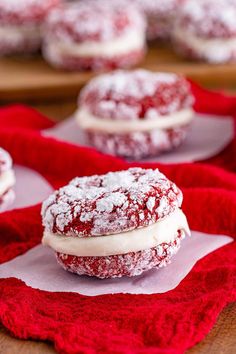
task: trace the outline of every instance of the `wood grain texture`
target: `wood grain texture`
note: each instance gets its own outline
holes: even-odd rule
[[[75,98],[81,88],[94,74],[87,72],[75,73],[56,70],[52,68],[40,57],[23,58],[18,57],[0,58],[0,101],[4,102],[8,101],[51,100],[58,98]],[[147,56],[140,66],[155,71],[171,71],[184,74],[202,84],[206,86],[226,88],[236,87],[236,64],[212,65],[184,60],[176,55],[170,47],[163,44],[150,47]]]

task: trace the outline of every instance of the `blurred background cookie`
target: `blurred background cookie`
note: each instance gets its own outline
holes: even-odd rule
[[[180,8],[179,8],[173,33],[173,40],[176,51],[187,58],[207,61],[211,63],[220,63],[236,61],[236,0],[186,0]]]
[[[90,81],[81,92],[79,99],[79,106],[76,114],[76,118],[79,125],[87,134],[90,143],[102,152],[110,154],[132,158],[136,158],[151,157],[178,147],[185,139],[188,127],[193,118],[194,114],[192,109],[193,99],[188,82],[182,77],[172,73],[156,73],[141,69],[133,71],[116,71],[112,73],[102,75]]]
[[[28,54],[36,52],[40,49],[42,36],[41,32],[41,28],[45,18],[50,10],[54,7],[57,6],[60,0],[0,0],[0,55],[19,54]]]
[[[129,67],[138,63],[143,59],[146,47],[145,42],[145,34],[146,26],[145,19],[141,12],[134,6],[124,1],[113,2],[107,1],[87,1],[89,2],[67,3],[54,10],[49,15],[45,27],[45,31],[43,49],[44,58],[53,66],[69,70],[99,70]]]

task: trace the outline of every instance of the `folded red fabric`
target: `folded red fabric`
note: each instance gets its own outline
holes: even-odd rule
[[[195,103],[194,108],[197,112],[202,113],[206,113],[218,115],[235,115],[236,111],[236,96],[226,95],[224,92],[212,91],[205,89],[196,83],[192,81],[190,81],[192,91],[195,98]]]
[[[56,124],[32,108],[21,105],[14,105],[13,106],[9,106],[0,109],[0,125],[1,129],[17,128],[29,130],[40,130],[49,128],[54,126]],[[230,115],[234,117],[236,116],[236,96],[229,96],[219,92],[213,92],[203,88],[190,80],[191,87],[195,98],[195,103],[194,107],[197,112],[204,113],[214,114],[222,117]],[[235,172],[236,170],[236,139],[233,140],[227,148],[216,156],[205,161],[208,163],[216,165]],[[236,123],[235,125],[235,134],[236,132]]]
[[[35,129],[37,130],[50,128],[56,124],[32,108],[22,105],[10,105],[12,106],[7,106],[0,109],[0,127],[16,128],[17,127],[27,129]]]
[[[236,96],[231,96],[227,95],[222,92],[213,92],[203,88],[194,82],[190,82],[193,93],[195,97],[195,103],[194,107],[197,112],[202,113],[214,114],[220,116],[231,116],[236,120]],[[236,170],[236,139],[234,139],[225,150],[216,156],[207,160],[206,162],[220,166],[221,166],[235,172]],[[235,136],[236,134],[236,123],[235,125]]]
[[[29,338],[54,341],[57,351],[64,353],[157,353],[181,353],[202,339],[209,332],[222,308],[228,303],[236,299],[236,243],[234,242],[201,259],[177,288],[164,294],[142,295],[119,294],[90,297],[72,293],[51,293],[30,288],[18,279],[0,279],[0,320],[15,336],[25,339]],[[103,173],[110,171],[125,169],[131,166],[158,167],[184,191],[183,208],[188,217],[191,228],[213,234],[226,234],[236,238],[236,175],[226,169],[235,167],[234,147],[224,158],[218,156],[220,168],[205,162],[201,163],[172,165],[129,163],[113,157],[103,155],[90,148],[78,147],[41,136],[38,130],[43,128],[44,119],[33,118],[37,123],[19,124],[20,118],[14,126],[14,113],[9,109],[3,118],[0,110],[0,145],[11,153],[16,163],[22,164],[38,171],[56,188],[64,184],[76,175],[80,176]],[[0,214],[0,263],[5,262],[28,250],[39,243],[42,235],[40,212],[40,205]],[[236,109],[236,98],[222,98],[221,104],[214,101],[214,95],[195,85],[196,109],[214,113],[218,105],[219,114],[233,114]],[[25,109],[29,118],[32,111]],[[7,124],[7,114],[10,118],[11,124]],[[212,107],[208,102],[212,96]]]

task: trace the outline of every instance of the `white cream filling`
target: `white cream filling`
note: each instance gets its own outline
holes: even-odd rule
[[[194,116],[194,111],[191,109],[185,109],[166,116],[160,116],[160,118],[150,120],[144,119],[137,120],[133,121],[114,120],[102,119],[91,114],[88,110],[82,108],[77,110],[75,114],[76,119],[80,127],[86,130],[90,130],[111,133],[118,133],[145,132],[152,131],[156,129],[167,129],[175,127],[184,125],[190,123]]]
[[[4,172],[0,175],[0,195],[2,195],[6,192],[11,188],[12,188],[15,183],[15,176],[13,170],[9,170]]]
[[[5,26],[0,26],[0,39],[1,39],[8,42],[16,42],[20,41],[25,38],[33,39],[41,37],[40,36],[40,30],[38,26],[28,25],[23,26],[23,25],[9,25]]]
[[[168,243],[172,241],[176,238],[178,230],[182,230],[186,233],[190,235],[190,232],[186,217],[180,209],[178,209],[170,215],[152,225],[130,231],[108,236],[84,237],[76,237],[64,236],[57,234],[55,234],[45,231],[43,236],[42,243],[50,247],[57,252],[75,256],[106,256],[124,254],[131,252],[136,252],[152,248],[164,243]]]
[[[174,31],[174,37],[178,40],[182,41],[188,46],[199,54],[201,57],[206,58],[214,62],[221,62],[225,60],[228,60],[230,55],[231,55],[232,51],[236,51],[236,38],[227,39],[219,38],[207,39],[199,37],[180,28],[176,27]]]
[[[111,41],[104,42],[92,41],[86,41],[82,43],[78,44],[71,42],[63,42],[58,40],[52,39],[46,39],[47,49],[48,55],[59,55],[85,57],[104,57],[111,58],[117,55],[123,55],[131,52],[132,51],[139,50],[143,48],[145,44],[145,33],[138,31],[133,30],[122,36],[118,38]]]

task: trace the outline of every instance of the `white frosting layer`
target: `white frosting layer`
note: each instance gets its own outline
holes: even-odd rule
[[[167,129],[184,125],[189,123],[193,119],[194,113],[192,109],[188,109],[182,110],[178,112],[173,113],[167,116],[161,116],[155,119],[144,119],[128,121],[118,120],[114,120],[102,119],[98,117],[92,115],[88,110],[82,108],[78,109],[75,115],[78,123],[81,128],[89,130],[105,132],[110,133],[118,133],[143,132],[152,131],[156,129]]]
[[[229,60],[232,54],[232,52],[236,52],[236,38],[227,39],[219,38],[208,39],[199,37],[180,28],[176,28],[174,32],[174,37],[179,40],[186,44],[189,48],[193,49],[200,57],[205,58],[211,62],[220,63]]]
[[[0,26],[0,39],[3,39],[4,41],[11,42],[16,42],[21,41],[27,38],[31,39],[40,38],[40,29],[36,26],[31,25],[25,26],[21,25],[15,26],[7,25],[9,26]]]
[[[12,188],[15,183],[15,176],[13,170],[7,170],[9,171],[4,171],[0,176],[0,195],[2,195],[11,188]]]
[[[82,43],[78,44],[71,42],[60,42],[54,39],[47,39],[47,48],[48,56],[53,56],[57,55],[62,56],[95,57],[101,57],[112,58],[117,55],[124,55],[133,51],[142,49],[145,45],[145,33],[140,31],[131,31],[126,34],[112,41],[101,42],[97,41],[86,41]]]
[[[186,233],[190,235],[190,232],[186,217],[180,209],[177,210],[165,218],[150,226],[118,234],[107,236],[88,237],[84,238],[64,236],[57,234],[53,234],[49,232],[45,231],[42,241],[43,244],[48,246],[58,252],[70,255],[79,256],[106,256],[124,254],[131,252],[136,252],[152,248],[164,243],[168,243],[172,241],[176,238],[178,230],[182,230]]]

